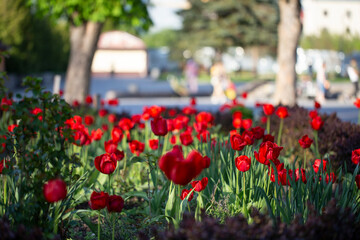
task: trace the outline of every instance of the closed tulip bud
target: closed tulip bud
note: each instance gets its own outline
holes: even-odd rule
[[[251,158],[248,157],[244,155],[242,155],[236,158],[235,159],[235,165],[238,170],[242,172],[245,172],[249,170],[251,165]]]
[[[151,128],[154,134],[158,136],[165,136],[168,132],[167,123],[166,119],[161,118],[163,117],[158,117],[151,121]]]
[[[91,209],[94,210],[100,210],[106,207],[107,207],[108,203],[109,196],[108,193],[102,192],[99,193],[95,191],[92,192],[89,203]]]
[[[120,213],[122,210],[124,205],[124,201],[122,197],[121,196],[113,195],[112,195],[108,197],[108,199],[107,208],[108,212],[116,212]]]
[[[62,200],[66,197],[67,193],[66,184],[63,180],[59,179],[51,179],[53,180],[49,180],[43,187],[43,193],[45,198],[47,202],[51,203],[56,202]]]
[[[116,168],[117,164],[117,159],[112,156],[108,153],[106,153],[96,157],[94,161],[94,164],[97,170],[104,174],[110,174],[114,172]]]

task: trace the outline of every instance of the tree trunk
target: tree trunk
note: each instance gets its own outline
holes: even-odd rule
[[[79,26],[72,25],[70,28],[70,57],[66,75],[65,89],[64,96],[66,101],[71,104],[75,100],[79,101],[82,104],[89,93],[90,86],[91,68],[92,62],[101,30],[103,24],[96,22],[87,22]]]
[[[274,97],[275,104],[281,104],[289,106],[292,106],[296,104],[296,73],[295,69],[296,59],[296,51],[302,28],[300,17],[301,6],[300,5],[300,0],[279,0],[280,20],[278,27],[278,51],[277,55],[279,68],[276,79],[276,87]]]

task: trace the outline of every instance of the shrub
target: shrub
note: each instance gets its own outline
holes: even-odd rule
[[[202,222],[197,222],[192,216],[188,215],[184,216],[184,219],[177,230],[173,228],[165,231],[161,232],[154,228],[153,231],[155,238],[159,240],[170,239],[175,240],[194,239],[203,240],[212,239],[216,240],[227,239],[329,239],[356,239],[360,233],[360,223],[350,209],[343,209],[336,207],[336,203],[333,199],[324,210],[322,215],[318,216],[314,211],[311,212],[307,222],[303,224],[299,221],[295,219],[291,224],[279,223],[276,227],[267,215],[264,215],[253,209],[251,214],[252,220],[250,224],[242,215],[226,219],[224,224],[221,224],[218,219],[207,216],[203,216]],[[143,240],[148,239],[144,234],[141,234],[139,238]]]
[[[322,156],[329,153],[329,159],[331,162],[333,167],[337,169],[346,165],[348,171],[352,173],[355,167],[351,161],[351,152],[355,149],[360,148],[360,126],[349,122],[343,122],[334,113],[330,115],[324,114],[320,115],[324,122],[323,126],[319,131],[319,151]],[[310,118],[309,115],[309,111],[301,107],[296,106],[288,109],[290,116],[284,120],[284,125],[281,144],[286,150],[291,160],[298,156],[302,158],[304,150],[299,145],[298,141],[303,135],[307,134],[310,138],[314,139],[313,135],[313,131],[309,122]],[[275,135],[277,135],[280,121],[276,116],[271,116],[271,132]],[[310,161],[315,159],[314,151],[310,154],[308,150],[307,159]]]

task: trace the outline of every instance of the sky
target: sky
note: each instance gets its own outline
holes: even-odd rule
[[[176,13],[176,11],[181,9],[182,7],[186,7],[187,5],[187,1],[185,0],[151,0],[151,3],[155,5],[154,6],[149,8],[149,13],[153,21],[154,25],[150,30],[152,32],[156,32],[165,29],[177,29],[181,28],[181,19]]]

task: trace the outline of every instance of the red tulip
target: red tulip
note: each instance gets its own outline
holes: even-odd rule
[[[197,114],[195,119],[197,123],[198,122],[204,122],[209,126],[213,125],[214,121],[214,118],[212,114],[208,112],[201,112]]]
[[[307,136],[309,135],[305,135],[300,139],[298,141],[301,147],[305,149],[310,147],[313,142],[314,141]]]
[[[210,164],[211,164],[211,160],[208,156],[204,156],[203,160],[205,164],[204,167],[205,168],[209,168]]]
[[[145,144],[136,140],[131,140],[133,141],[129,142],[129,147],[131,152],[136,154],[138,157],[144,150]]]
[[[180,134],[180,138],[181,144],[183,144],[185,146],[191,145],[193,142],[193,138],[191,132],[186,131]]]
[[[112,195],[108,197],[107,208],[108,212],[116,212],[120,213],[122,210],[124,205],[124,201],[122,197],[120,196],[114,195]]]
[[[235,134],[230,137],[230,141],[232,149],[239,151],[243,150],[243,149],[247,144],[247,143],[239,133],[237,133]]]
[[[208,179],[209,178],[205,177],[203,178],[199,181],[192,181],[191,184],[194,189],[194,191],[199,192],[203,191],[206,187],[208,183]]]
[[[88,104],[92,104],[93,102],[93,100],[91,96],[89,94],[87,97],[86,95],[85,102]]]
[[[242,96],[242,98],[246,99],[248,94],[247,92],[243,92],[241,96]]]
[[[232,114],[232,118],[234,119],[238,118],[241,119],[242,117],[242,112],[240,111],[236,111]]]
[[[196,104],[196,98],[194,97],[193,96],[190,100],[190,105],[195,106]]]
[[[181,193],[180,198],[182,200],[184,200],[191,191],[192,190],[183,189]],[[193,199],[194,193],[193,191],[188,199],[189,202]]]
[[[92,130],[91,135],[91,139],[95,141],[99,141],[101,138],[103,134],[103,131],[100,129],[96,129],[98,130]]]
[[[199,133],[198,133],[197,137],[200,142],[203,143],[207,143],[207,142],[210,138],[210,132],[207,130],[205,130],[203,131]]]
[[[119,101],[116,97],[115,99],[112,99],[108,100],[108,105],[113,106],[118,106],[119,105]]]
[[[38,117],[39,120],[42,121],[43,117],[41,114],[43,112],[42,109],[38,108],[34,108],[34,109],[30,111],[30,113]]]
[[[252,132],[247,130],[246,130],[242,133],[242,137],[243,139],[246,143],[246,145],[252,145],[254,142],[254,136]]]
[[[5,151],[6,147],[6,143],[4,142],[0,144],[0,153],[3,153]],[[0,140],[2,138],[6,140],[7,139],[6,135],[0,135]]]
[[[316,109],[320,109],[321,108],[321,104],[319,102],[315,101],[314,102],[314,108]]]
[[[125,118],[121,118],[118,124],[118,125],[123,131],[127,131],[131,130],[134,126],[134,124],[131,119],[127,118],[123,117]]]
[[[172,135],[174,136],[171,136],[170,141],[171,144],[175,145],[177,141],[176,135]]]
[[[4,168],[5,166],[7,169],[8,165],[5,165],[7,164],[5,163],[10,161],[5,161],[4,159],[0,161],[0,173],[1,175]]]
[[[263,105],[263,110],[265,115],[268,116],[272,115],[274,113],[275,109],[273,105],[271,104],[263,104],[262,107]]]
[[[158,117],[151,121],[151,128],[154,134],[158,136],[165,136],[168,132],[167,125],[167,121],[161,117]]]
[[[108,121],[111,123],[115,123],[116,121],[116,115],[114,114],[109,114],[108,117]]]
[[[247,130],[251,128],[252,124],[252,119],[243,119],[242,122],[242,127]]]
[[[121,141],[123,137],[123,133],[120,127],[116,126],[114,126],[114,128],[112,130],[111,134],[112,140],[116,143],[120,142]]]
[[[332,172],[332,173],[329,174],[331,175],[327,174],[326,175],[325,181],[327,184],[331,181],[333,183],[335,183],[337,178],[335,174],[335,173]],[[321,180],[321,176],[320,179],[318,180]]]
[[[351,159],[352,161],[355,165],[359,164],[360,160],[360,148],[352,151],[352,155]]]
[[[99,193],[95,191],[93,191],[92,195],[91,193],[89,204],[91,209],[94,210],[100,210],[104,208],[108,205],[109,196],[108,193],[102,192]]]
[[[356,184],[359,190],[360,188],[360,174],[356,176],[355,179]]]
[[[313,110],[309,112],[309,117],[312,119],[318,116],[318,114],[317,110]]]
[[[300,170],[301,174],[301,181],[306,184],[307,182],[305,170],[301,168]],[[299,169],[296,169],[295,172],[295,181],[297,182],[300,178],[300,176]],[[292,177],[292,174],[289,176]]]
[[[354,103],[354,105],[358,108],[360,108],[360,98],[357,98]]]
[[[106,124],[102,124],[102,129],[105,131],[109,130],[108,129],[108,125]]]
[[[242,119],[240,118],[234,118],[232,122],[233,127],[237,129],[241,128],[242,126]]]
[[[53,180],[49,180],[43,187],[43,193],[45,198],[47,202],[51,203],[59,201],[65,199],[67,194],[66,184],[63,180],[59,179],[51,179]]]
[[[148,111],[149,113],[152,118],[158,118],[163,111],[164,110],[163,108],[159,106],[154,105],[152,106],[148,109]]]
[[[318,131],[323,125],[324,123],[321,118],[322,117],[318,116],[316,117],[311,120],[311,126],[313,129]]]
[[[189,183],[193,179],[200,174],[202,170],[206,167],[207,162],[201,155],[200,153],[195,150],[191,151],[185,160],[181,148],[178,146],[174,146],[172,150],[163,155],[159,160],[158,164],[160,169],[162,170],[169,180],[173,181],[176,184],[185,185]]]
[[[259,150],[259,153],[255,151],[254,154],[256,160],[265,165],[270,165],[270,160],[273,161],[277,159],[280,154],[280,152],[283,148],[284,147],[280,147],[275,143],[269,141],[261,143]]]
[[[14,132],[14,129],[20,125],[15,124],[10,125],[8,127],[8,131],[10,132]]]
[[[100,117],[105,117],[108,113],[109,112],[105,109],[100,109],[99,112],[98,111]]]
[[[174,120],[174,129],[176,130],[180,130],[184,128],[188,125],[189,119],[188,117],[182,115],[178,115]]]
[[[115,155],[111,156],[109,153],[105,153],[95,158],[94,164],[97,170],[104,174],[110,174],[114,172],[116,168],[117,164],[117,159],[113,156]]]
[[[289,116],[288,111],[286,107],[278,107],[278,109],[276,111],[276,115],[281,119],[287,118]]]
[[[262,139],[264,137],[265,129],[259,126],[252,128],[251,131],[252,132],[255,139]]]
[[[85,115],[84,121],[86,125],[92,125],[94,121],[94,117],[89,115],[87,115],[86,117]]]
[[[191,106],[187,106],[182,109],[182,113],[184,113],[186,115],[192,115],[196,114],[197,110],[193,107]]]
[[[170,117],[174,117],[177,113],[177,110],[175,109],[169,109],[168,113]]]
[[[80,104],[78,100],[74,100],[72,104],[74,107],[78,107]]]
[[[149,142],[149,147],[153,150],[154,150],[158,149],[158,144],[159,140],[157,139],[150,139]]]
[[[327,161],[325,160],[317,159],[314,161],[313,168],[315,173],[318,173],[318,171],[320,167],[320,166],[322,162],[323,171],[327,170],[326,169],[326,167]]]
[[[111,139],[112,140],[106,141],[104,142],[104,146],[106,153],[114,153],[116,151],[118,143]]]
[[[88,145],[91,143],[91,136],[89,136],[88,131],[88,129],[84,128],[77,128],[75,134],[74,139],[76,142],[75,144],[79,146]]]
[[[274,142],[274,136],[273,136],[270,134],[266,134],[265,136],[264,134],[263,141],[264,142],[268,142],[266,141]]]
[[[12,99],[9,99],[5,97],[1,99],[1,102],[0,107],[2,111],[7,111],[9,108],[13,103]]]
[[[244,155],[242,155],[236,158],[235,159],[235,165],[238,170],[242,172],[245,172],[249,170],[251,165],[251,158],[248,157]]]
[[[110,156],[117,161],[120,161],[125,157],[124,152],[125,151],[121,151],[117,149],[116,148],[115,152],[111,153]]]

